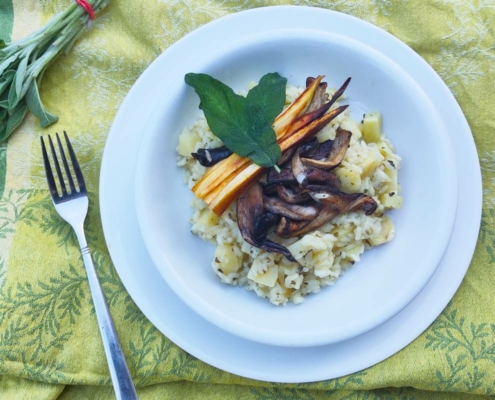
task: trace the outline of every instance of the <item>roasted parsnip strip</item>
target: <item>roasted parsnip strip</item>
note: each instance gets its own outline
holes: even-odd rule
[[[216,215],[221,216],[228,207],[234,201],[246,190],[263,175],[266,169],[255,164],[251,163],[247,168],[238,174],[220,191],[215,191],[216,196],[210,203],[206,202],[209,207]]]
[[[192,190],[200,199],[204,197],[213,190],[229,175],[233,173],[250,162],[250,159],[242,157],[234,153],[232,155],[211,167],[199,181],[195,185]]]
[[[286,131],[291,125],[295,119],[306,112],[315,94],[317,88],[324,76],[318,76],[301,94],[294,102],[275,119],[273,126],[274,129],[277,134],[277,140],[280,136],[284,136]]]
[[[285,139],[279,144],[283,152],[298,145],[303,142],[309,139],[321,130],[325,126],[340,114],[348,108],[348,105],[344,105],[330,111],[301,129]]]
[[[244,170],[249,167],[252,163],[246,162],[246,163],[234,171],[229,174],[228,171],[225,176],[215,188],[205,195],[202,199],[208,204],[216,197],[221,190],[239,174]]]

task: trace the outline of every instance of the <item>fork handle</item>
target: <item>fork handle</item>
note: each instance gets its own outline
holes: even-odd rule
[[[113,384],[116,397],[119,400],[129,400],[138,399],[137,395],[118,337],[102,288],[98,279],[92,257],[84,235],[84,231],[75,229],[80,243],[82,256],[85,266],[100,331],[109,368]]]

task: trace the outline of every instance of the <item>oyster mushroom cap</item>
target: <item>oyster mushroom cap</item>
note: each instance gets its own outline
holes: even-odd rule
[[[340,214],[347,212],[360,211],[364,211],[366,215],[370,215],[377,209],[377,204],[371,197],[361,193],[349,194],[330,188],[325,188],[325,190],[321,190],[317,192],[310,192],[311,196],[317,199],[321,204],[321,208],[316,218],[307,224],[299,224],[298,221],[290,221],[290,224],[282,218],[276,229],[276,233],[283,237],[292,237],[302,235],[319,227],[330,221]]]
[[[304,168],[304,173],[307,179],[301,186],[307,186],[313,184],[318,184],[330,186],[336,188],[340,188],[340,181],[334,172],[310,167]],[[273,169],[269,169],[267,176],[267,186],[276,184],[291,185],[298,184],[295,174],[289,168],[282,168],[280,174]]]
[[[366,215],[372,215],[376,210],[378,205],[372,197],[362,193],[345,193],[328,186],[312,185],[307,188],[311,197],[312,197],[322,203],[322,208],[326,205],[330,205],[335,208],[339,209],[340,213],[359,211],[364,211]]]
[[[332,171],[328,171],[311,167],[307,167],[306,170],[307,179],[309,184],[313,184],[317,183],[322,185],[329,186],[335,188],[340,188],[341,183],[338,177]]]
[[[313,155],[307,156],[305,157],[310,158],[317,160],[323,160],[327,158],[333,146],[333,140],[329,139],[319,144],[318,148],[316,150]]]
[[[300,193],[297,193],[292,190],[287,188],[283,185],[280,184],[276,186],[276,190],[279,197],[283,200],[288,203],[294,204],[298,204],[303,203],[308,201],[312,198],[308,193],[304,192]]]
[[[319,143],[316,137],[313,137],[302,145],[300,147],[300,155],[303,156],[309,157],[313,155],[317,150],[319,146]]]
[[[314,219],[318,215],[319,209],[314,205],[301,205],[288,203],[278,198],[274,197],[264,197],[264,205],[267,210],[274,214],[278,214],[289,218],[295,220],[300,220],[309,221]]]
[[[275,169],[271,168],[268,170],[267,177],[267,184],[289,184],[296,183],[296,180],[293,173],[292,173],[291,169],[287,168],[282,168],[279,174]]]
[[[329,96],[326,92],[327,86],[327,82],[321,82],[316,89],[314,96],[306,112],[307,113],[313,112],[318,109],[325,104],[328,100]],[[314,82],[314,78],[308,78],[305,85],[309,86]]]
[[[340,164],[344,158],[348,147],[349,147],[350,141],[352,133],[339,127],[337,129],[336,136],[329,154],[325,160],[320,160],[308,158],[302,158],[301,161],[306,165],[311,166],[317,168],[326,169],[330,169],[334,168]]]

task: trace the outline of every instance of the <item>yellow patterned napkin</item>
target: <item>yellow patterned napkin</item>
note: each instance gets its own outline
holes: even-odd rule
[[[495,216],[495,96],[492,89],[495,79],[495,3],[491,0],[311,0],[277,1],[171,0],[139,1],[111,0],[110,4],[68,55],[58,59],[45,76],[41,89],[44,105],[60,117],[60,122],[42,132],[34,118],[30,115],[7,144],[0,147],[0,399],[107,399],[112,397],[112,388],[75,236],[68,225],[61,221],[52,206],[46,187],[39,148],[39,135],[66,129],[70,134],[83,167],[91,197],[91,209],[86,229],[103,286],[141,399],[214,399],[227,398],[260,399],[458,399],[484,397],[495,393],[495,229],[493,223]],[[452,301],[433,325],[409,346],[389,359],[369,369],[340,379],[301,385],[284,385],[253,381],[229,374],[202,363],[175,346],[146,320],[129,297],[118,278],[105,247],[98,209],[98,179],[103,147],[111,123],[124,96],[149,63],[169,46],[190,31],[216,18],[246,9],[277,4],[292,4],[324,7],[351,14],[384,28],[411,46],[432,65],[455,94],[471,126],[483,166],[485,195],[482,229],[474,259],[461,287]],[[0,38],[21,38],[47,22],[54,14],[66,8],[72,0],[0,0]]]

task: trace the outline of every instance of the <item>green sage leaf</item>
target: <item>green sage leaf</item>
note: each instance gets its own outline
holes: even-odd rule
[[[0,94],[0,107],[2,107],[8,109],[8,97],[9,91],[7,90]]]
[[[17,71],[15,78],[15,86],[16,98],[19,98],[21,94],[22,88],[23,83],[26,76],[28,63],[29,59],[28,54],[21,59],[21,60],[18,66]],[[12,104],[13,107],[16,104]]]
[[[18,94],[17,96],[16,86],[15,84],[11,84],[10,86],[10,90],[8,92],[7,105],[9,109],[14,109],[17,105],[19,101]],[[1,102],[0,104],[1,106]]]
[[[36,117],[40,119],[40,123],[42,128],[44,128],[58,121],[58,117],[54,114],[48,112],[44,107],[41,100],[39,93],[38,86],[36,80],[33,80],[26,94],[26,102],[29,109]]]
[[[25,101],[20,101],[17,105],[13,111],[8,117],[6,128],[4,133],[0,137],[0,141],[7,139],[16,128],[20,125],[24,118],[26,114],[27,110],[27,105]]]
[[[0,80],[0,95],[8,88],[13,79],[15,75],[15,71],[11,70],[5,72]]]
[[[272,127],[273,119],[268,119],[263,106],[268,96],[256,92],[252,96],[255,103],[239,95],[235,94],[231,88],[207,74],[198,74],[190,73],[185,76],[185,83],[194,88],[201,100],[199,108],[203,110],[209,126],[213,133],[233,152],[243,157],[248,157],[256,164],[265,167],[270,167],[276,164],[281,155],[281,150],[276,140],[276,135]],[[270,118],[274,111],[270,109]]]
[[[1,138],[4,138],[6,135],[6,129],[7,121],[6,119],[2,121],[0,121],[0,140],[4,140]]]
[[[273,122],[275,119],[281,112],[285,103],[287,79],[281,76],[277,73],[269,73],[261,78],[258,85],[254,87],[248,92],[247,99],[254,104],[262,108],[267,120]]]
[[[0,108],[0,122],[4,120],[6,117],[8,113],[7,114],[7,109],[5,108]]]
[[[0,62],[4,60],[7,56],[7,52],[3,50],[1,50],[7,47],[7,43],[3,40],[0,39]]]
[[[16,65],[18,61],[19,53],[15,53],[15,54],[4,60],[0,63],[0,77],[10,66],[10,69],[16,69],[15,65]]]

